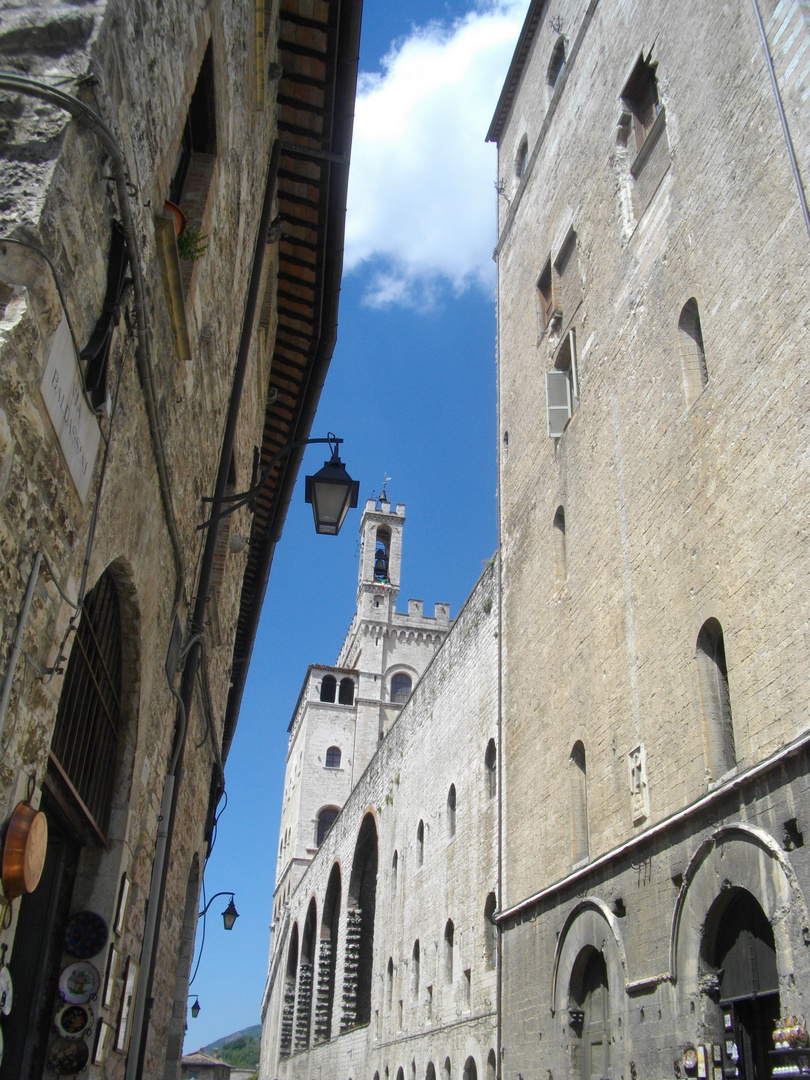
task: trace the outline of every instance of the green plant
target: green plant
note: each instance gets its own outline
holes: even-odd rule
[[[177,238],[177,247],[179,258],[188,261],[195,261],[202,257],[208,247],[208,237],[194,221],[188,219],[184,229]]]

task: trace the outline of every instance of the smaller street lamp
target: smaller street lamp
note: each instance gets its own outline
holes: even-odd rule
[[[227,891],[221,891],[213,895],[202,911],[200,911],[198,917],[204,917],[214,900],[223,895],[230,895],[230,901],[226,909],[222,914],[225,929],[230,931],[239,915],[234,902],[234,893]]]
[[[232,895],[229,903],[226,909],[222,914],[225,930],[231,931],[235,922],[235,921],[239,914],[235,907],[234,900]]]
[[[200,1012],[201,1008],[198,997],[195,997],[194,1003],[191,1007],[190,1011],[193,1018],[196,1019]]]

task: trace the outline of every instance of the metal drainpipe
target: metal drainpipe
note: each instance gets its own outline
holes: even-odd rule
[[[172,839],[176,817],[187,727],[186,718],[190,716],[201,649],[200,636],[204,631],[207,601],[210,588],[217,542],[217,528],[208,527],[203,553],[192,620],[189,630],[191,644],[184,667],[178,710],[181,715],[172,763],[165,785],[148,906],[149,915],[142,946],[142,969],[133,1015],[132,1045],[136,1050],[128,1057],[126,1080],[141,1080],[143,1075],[153,981],[159,943],[159,933],[169,869]],[[223,507],[254,324],[280,157],[280,146],[276,139],[271,153],[250,279],[214,496],[211,505],[211,516],[214,520]]]
[[[810,235],[810,213],[798,164],[783,104],[774,66],[767,35],[759,7],[758,0],[752,0],[756,19],[763,44],[767,64],[785,141],[807,231]]]
[[[35,556],[29,578],[22,609],[18,621],[15,638],[11,650],[0,696],[0,733],[3,729],[5,724],[5,718],[14,678],[14,674],[21,649],[22,641],[30,610],[43,556],[39,550]]]
[[[63,109],[98,136],[110,158],[117,190],[119,207],[133,278],[135,311],[137,327],[136,361],[145,399],[150,436],[157,467],[161,497],[175,563],[177,580],[175,588],[174,607],[176,612],[182,598],[185,575],[185,563],[174,511],[165,452],[157,412],[154,379],[150,348],[150,333],[145,314],[146,301],[142,268],[135,237],[135,226],[129,201],[126,163],[113,134],[100,116],[77,98],[61,90],[22,76],[9,73],[0,73],[0,90],[13,91],[34,97]]]

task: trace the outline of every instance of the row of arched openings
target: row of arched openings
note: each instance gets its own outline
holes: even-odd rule
[[[354,705],[355,685],[354,680],[347,676],[341,679],[339,685],[335,676],[331,675],[325,675],[321,682],[319,698],[321,702],[330,703],[335,703],[337,695],[337,703],[344,705]]]
[[[497,791],[497,752],[495,740],[490,738],[485,752],[484,761],[486,790],[488,798],[493,798]],[[453,837],[456,831],[457,817],[457,793],[455,784],[451,783],[448,792],[446,804],[446,824],[448,837]],[[425,847],[425,829],[424,820],[420,819],[417,827],[416,846],[417,866],[421,866],[424,861]],[[398,858],[396,851],[394,858]]]
[[[715,782],[735,767],[737,762],[724,640],[721,624],[716,618],[710,618],[702,626],[697,639],[696,654],[703,726],[704,755],[707,779]],[[571,808],[572,857],[575,864],[587,858],[589,851],[586,753],[583,742],[579,739],[572,747],[569,760]]]
[[[452,1080],[453,1076],[451,1060],[448,1055],[440,1067],[438,1074],[436,1067],[432,1061],[428,1061],[425,1069],[424,1080]],[[460,1080],[478,1080],[479,1073],[474,1056],[468,1056],[464,1064]],[[488,1054],[485,1073],[481,1075],[488,1080],[496,1080],[496,1059],[495,1050],[491,1048]],[[415,1059],[411,1063],[409,1074],[410,1080],[416,1080],[417,1074]],[[401,1065],[396,1072],[396,1080],[405,1080],[405,1070]],[[380,1080],[380,1071],[375,1071],[373,1080]]]
[[[342,1032],[370,1022],[372,998],[372,969],[378,857],[378,841],[375,821],[370,813],[364,817],[357,839],[345,907],[345,954],[343,960],[343,984],[338,1018],[336,1002],[337,947],[342,907],[342,885],[340,867],[336,862],[331,871],[324,900],[319,930],[316,898],[312,897],[301,933],[297,921],[293,926],[288,947],[284,981],[280,1039],[280,1054],[285,1056],[331,1038],[338,1028]]]

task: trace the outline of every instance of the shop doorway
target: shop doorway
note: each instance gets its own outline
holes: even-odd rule
[[[771,1080],[771,1061],[768,1055],[774,1048],[773,1031],[780,1014],[775,943],[772,927],[755,897],[745,890],[735,889],[728,900],[724,897],[719,911],[710,913],[717,928],[711,963],[717,973],[722,1024],[724,1077],[742,1080]]]

